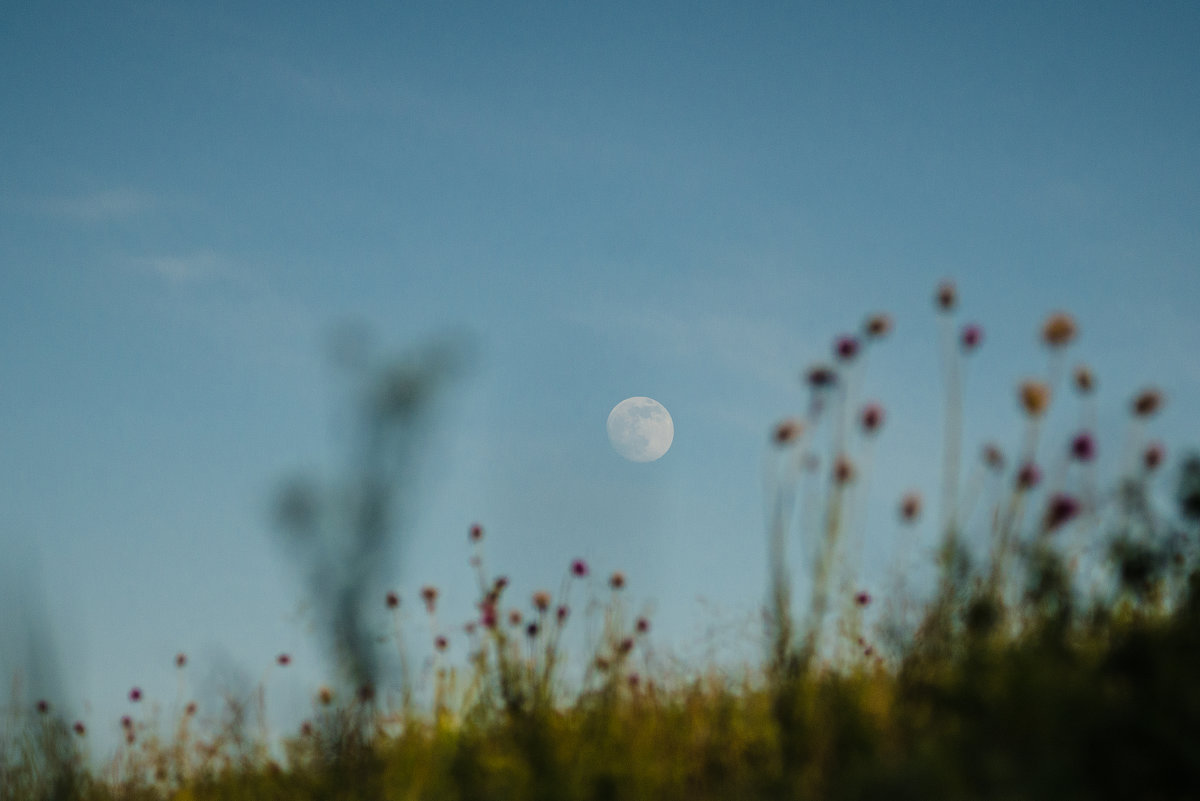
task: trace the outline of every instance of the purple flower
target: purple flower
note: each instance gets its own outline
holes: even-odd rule
[[[581,559],[577,559],[572,562],[570,570],[573,576],[580,578],[588,576],[589,570],[585,561]]]
[[[839,336],[835,341],[834,346],[834,353],[837,359],[843,361],[850,361],[857,355],[859,348],[859,342],[855,337],[848,335]]]
[[[1034,462],[1026,462],[1020,469],[1017,474],[1016,480],[1017,486],[1020,490],[1028,490],[1037,486],[1041,480],[1041,471]]]
[[[961,344],[964,351],[969,352],[975,349],[981,343],[983,335],[983,330],[979,325],[972,323],[964,326],[961,333]]]
[[[1080,512],[1080,504],[1074,497],[1064,494],[1058,494],[1052,497],[1047,507],[1043,522],[1044,528],[1048,531],[1053,531],[1075,517]]]
[[[1094,439],[1090,433],[1085,431],[1079,433],[1072,439],[1071,446],[1071,455],[1076,459],[1083,462],[1091,461],[1095,457],[1096,449]]]

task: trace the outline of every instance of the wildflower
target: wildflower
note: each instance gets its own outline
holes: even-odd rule
[[[1028,490],[1037,486],[1041,480],[1041,471],[1034,462],[1026,462],[1017,473],[1016,482],[1018,489],[1023,490]]]
[[[126,743],[131,745],[135,742],[136,738],[135,734],[132,730],[128,730],[126,734]]]
[[[121,717],[120,724],[122,728],[127,731],[131,731],[133,727],[133,721],[131,717],[127,715]]]
[[[1046,410],[1050,402],[1051,395],[1049,386],[1044,382],[1033,380],[1025,380],[1019,387],[1019,399],[1022,407],[1029,416],[1035,418],[1041,416]]]
[[[1147,446],[1143,453],[1143,463],[1147,471],[1153,471],[1161,464],[1165,457],[1165,449],[1163,445],[1157,441]]]
[[[640,634],[644,634],[648,633],[650,626],[648,619],[644,617],[639,617],[635,624],[636,631]]]
[[[1074,498],[1065,494],[1056,494],[1049,502],[1043,521],[1044,528],[1048,531],[1053,531],[1076,516],[1080,510],[1080,503]]]
[[[863,328],[865,337],[869,339],[874,339],[881,338],[891,331],[892,325],[892,320],[887,314],[881,313],[877,313],[868,317],[865,322]]]
[[[983,449],[983,461],[988,468],[994,471],[998,471],[1002,469],[1004,465],[1004,456],[1000,448],[993,443],[986,443]]]
[[[825,365],[817,365],[810,368],[807,372],[805,378],[806,382],[815,390],[823,389],[833,386],[837,381],[837,374],[833,369]]]
[[[954,283],[950,281],[943,281],[938,287],[935,294],[935,303],[939,310],[944,311],[949,311],[953,310],[957,302],[957,296],[956,287]]]
[[[1075,388],[1082,394],[1087,394],[1094,390],[1095,384],[1095,378],[1090,368],[1085,365],[1081,364],[1075,367],[1073,375]]]
[[[73,730],[76,735],[81,737],[86,734],[86,728],[83,722],[79,721],[76,721],[73,726]]]
[[[481,525],[476,522],[469,527],[469,540],[472,542],[477,542],[481,541],[483,534],[483,529]]]
[[[395,591],[387,591],[385,598],[385,602],[388,609],[396,609],[400,603],[400,599],[398,595]]]
[[[1076,335],[1076,325],[1074,319],[1068,314],[1064,312],[1055,312],[1048,316],[1042,327],[1042,339],[1044,343],[1053,348],[1065,347]]]
[[[306,720],[301,723],[300,732],[301,737],[311,737],[314,730],[311,721]]]
[[[48,713],[50,709],[49,703],[45,700],[38,700],[35,705],[38,713],[44,715]]]
[[[584,560],[580,559],[576,559],[571,564],[570,570],[573,575],[578,578],[582,578],[587,576],[589,572],[588,566]]]
[[[425,585],[421,591],[421,596],[425,604],[428,613],[433,614],[436,607],[436,602],[438,595],[438,590],[435,586]]]
[[[133,687],[129,694],[129,699],[133,702],[137,702],[141,700],[142,696],[142,690],[138,687]]]
[[[861,607],[866,607],[871,603],[872,597],[867,591],[859,591],[854,597],[855,604]]]
[[[1084,431],[1079,433],[1072,439],[1071,446],[1071,455],[1076,459],[1083,462],[1091,461],[1095,456],[1096,449],[1094,439],[1089,432]]]
[[[622,589],[625,585],[625,577],[623,573],[619,571],[615,571],[610,577],[609,582],[610,587],[615,590]]]
[[[789,444],[797,440],[803,432],[803,426],[799,421],[792,419],[788,419],[777,424],[773,432],[772,437],[773,441],[779,445],[784,445]]]
[[[634,640],[630,637],[625,637],[620,642],[618,648],[619,653],[623,655],[628,653],[634,648]]]
[[[910,523],[916,520],[920,515],[922,508],[922,499],[920,494],[914,491],[910,491],[902,497],[900,505],[900,515],[903,522]]]
[[[185,667],[187,662],[187,658],[184,653],[180,652],[175,657],[175,664],[177,668],[181,668]]]
[[[322,685],[318,690],[317,695],[317,699],[322,706],[328,706],[332,703],[334,696],[332,689],[328,686]]]
[[[191,717],[195,715],[197,711],[197,706],[196,702],[192,701],[186,705],[184,712],[186,717]]]
[[[497,621],[497,616],[494,602],[485,601],[480,607],[481,614],[480,623],[486,628],[491,629],[495,628]]]
[[[509,583],[507,576],[500,576],[495,579],[493,585],[494,591],[497,595],[507,587]]]
[[[286,667],[291,663],[291,658],[289,654],[285,653],[280,653],[277,657],[276,661],[278,665]]]
[[[982,327],[974,323],[965,325],[961,331],[960,340],[963,351],[968,353],[974,350],[981,343],[983,335]]]
[[[529,623],[526,627],[526,635],[531,639],[535,638],[538,634],[540,629],[536,621]]]
[[[872,434],[876,432],[881,426],[885,416],[883,407],[877,403],[870,403],[863,407],[860,416],[860,422],[865,433]]]
[[[567,618],[569,614],[569,608],[565,605],[558,605],[556,612],[556,619],[559,624],[562,624]]]
[[[842,335],[837,338],[834,343],[834,353],[836,358],[840,361],[850,361],[857,355],[859,348],[859,342],[855,337],[848,335]]]
[[[538,591],[533,594],[532,601],[534,608],[539,612],[546,612],[550,607],[552,599],[550,593],[546,591]]]
[[[833,476],[836,483],[840,484],[844,484],[852,481],[855,475],[855,471],[853,463],[846,456],[839,456],[834,465]]]
[[[640,675],[636,673],[630,673],[627,679],[630,688],[635,690],[639,687],[640,681]]]
[[[1154,388],[1147,388],[1138,394],[1134,399],[1132,403],[1132,410],[1135,415],[1141,417],[1147,417],[1151,416],[1157,412],[1163,403],[1163,397],[1160,391]]]
[[[516,609],[512,609],[508,614],[509,624],[515,627],[520,625],[522,621],[522,615],[520,611]]]
[[[448,647],[448,640],[446,636],[442,635],[437,635],[434,640],[434,646],[437,651],[444,652]]]

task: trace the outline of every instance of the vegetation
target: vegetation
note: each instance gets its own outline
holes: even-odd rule
[[[252,731],[255,709],[232,703],[221,725],[205,731],[186,706],[169,741],[131,719],[122,720],[128,746],[100,771],[85,763],[87,728],[58,719],[49,703],[14,713],[0,745],[0,797],[7,799],[848,799],[1194,798],[1200,796],[1200,578],[1195,548],[1200,521],[1200,456],[1181,459],[1168,510],[1156,485],[1167,456],[1161,443],[1143,441],[1143,428],[1164,402],[1152,387],[1133,396],[1125,473],[1110,493],[1096,488],[1092,372],[1083,366],[1066,376],[1062,359],[1076,332],[1070,315],[1051,314],[1041,332],[1049,357],[1047,373],[1016,388],[1027,431],[1011,460],[994,444],[983,449],[978,480],[960,495],[961,363],[983,340],[978,325],[955,326],[955,287],[944,283],[934,296],[943,323],[947,385],[937,590],[918,615],[867,616],[882,604],[854,586],[856,505],[870,465],[870,442],[884,425],[884,408],[854,398],[863,359],[891,330],[889,317],[872,315],[858,335],[836,339],[833,363],[805,373],[811,400],[805,416],[781,422],[771,434],[768,497],[767,647],[761,668],[733,678],[714,670],[687,680],[637,669],[651,621],[624,614],[622,574],[611,575],[603,629],[578,686],[567,688],[562,633],[573,619],[566,595],[590,567],[574,562],[557,597],[540,591],[515,602],[506,578],[489,576],[482,557],[483,528],[474,525],[467,534],[478,587],[478,617],[466,624],[472,656],[457,668],[442,663],[443,637],[432,643],[438,666],[431,698],[416,697],[404,662],[398,695],[377,691],[388,679],[367,645],[374,636],[360,607],[373,601],[396,610],[399,596],[360,597],[394,522],[398,483],[415,419],[430,399],[437,372],[426,363],[386,370],[368,387],[358,472],[337,488],[297,479],[283,492],[279,519],[300,554],[316,554],[308,572],[327,619],[329,646],[344,669],[335,689],[318,689],[311,721],[279,747]],[[1053,397],[1072,392],[1079,396],[1082,428],[1065,443],[1062,469],[1046,480],[1038,462],[1044,415]],[[796,529],[814,545],[807,603],[796,604],[786,551]],[[899,520],[910,524],[924,513],[924,499],[913,491],[898,500]],[[979,525],[989,547],[974,553],[963,536]],[[439,590],[427,586],[420,597],[432,617]]]

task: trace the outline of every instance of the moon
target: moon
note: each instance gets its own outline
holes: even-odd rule
[[[663,456],[672,445],[674,433],[673,421],[667,410],[657,401],[648,397],[637,396],[624,399],[612,409],[607,419],[607,433],[613,448],[626,459],[637,462],[647,462],[656,460]]]

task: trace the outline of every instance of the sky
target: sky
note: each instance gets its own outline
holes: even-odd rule
[[[862,393],[887,409],[864,485],[861,586],[882,594],[900,537],[894,502],[910,487],[937,499],[944,408],[934,287],[949,278],[960,290],[956,323],[979,322],[985,339],[965,369],[964,465],[989,438],[1013,450],[1023,429],[1013,386],[1047,368],[1036,330],[1051,310],[1070,310],[1081,330],[1066,363],[1087,362],[1097,373],[1100,474],[1115,478],[1131,394],[1152,383],[1169,399],[1149,432],[1168,443],[1168,471],[1200,437],[1194,417],[1200,386],[1200,8],[1191,3],[589,3],[219,4],[49,2],[9,8],[0,33],[0,575],[9,671],[23,676],[25,696],[47,695],[107,742],[135,684],[166,714],[185,696],[269,681],[270,707],[282,730],[296,724],[330,669],[300,569],[272,520],[280,486],[297,473],[334,481],[353,456],[346,437],[357,385],[329,356],[337,330],[366,331],[371,364],[447,341],[461,348],[461,364],[445,381],[409,472],[398,545],[379,568],[383,583],[399,592],[415,654],[430,651],[418,588],[440,588],[439,622],[460,657],[475,597],[467,529],[482,523],[488,570],[511,577],[514,604],[540,588],[557,591],[573,558],[587,559],[593,576],[571,586],[575,606],[606,596],[605,576],[623,570],[630,613],[648,613],[660,654],[757,660],[767,561],[763,471],[773,424],[808,408],[801,374],[874,311],[891,314],[896,328],[858,367]],[[674,418],[674,445],[660,461],[629,463],[610,448],[604,423],[613,405],[631,395],[656,398]],[[1065,390],[1046,427],[1050,454],[1078,418]],[[935,514],[910,533],[918,556],[934,547]],[[798,576],[812,547],[798,530],[789,546]],[[175,653],[191,658],[181,691]]]

